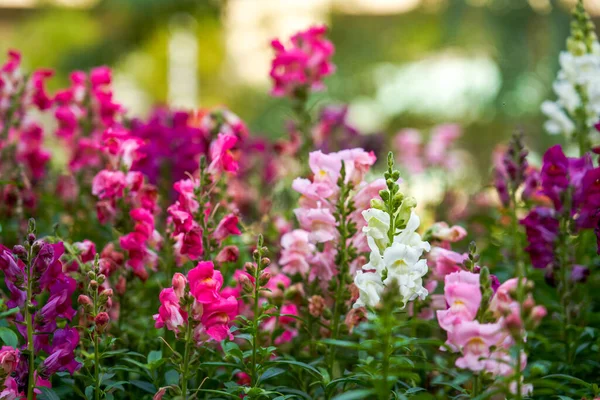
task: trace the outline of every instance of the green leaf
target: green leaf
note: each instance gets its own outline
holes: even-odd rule
[[[195,392],[197,393],[198,392],[210,393],[222,395],[231,397],[239,400],[239,396],[237,395],[222,391],[217,390],[203,389],[199,389]]]
[[[180,377],[179,373],[174,370],[170,370],[165,373],[165,381],[167,385],[177,385],[179,381]]]
[[[7,328],[3,327],[4,328],[0,328],[0,338],[4,343],[6,345],[15,348],[18,346],[18,338],[16,334],[11,330]]]
[[[85,395],[87,399],[93,399],[94,391],[94,387],[92,386],[87,386],[85,390]]]
[[[5,318],[9,316],[13,315],[19,312],[19,309],[20,308],[16,307],[0,313],[0,319]]]
[[[293,360],[276,360],[271,363],[275,365],[281,364],[285,364],[297,366],[302,368],[317,375],[317,376],[322,378],[322,374],[315,368],[312,366],[308,364]]]
[[[152,363],[157,361],[161,359],[162,357],[162,351],[158,351],[155,350],[151,351],[150,351],[147,357],[147,360],[148,364],[152,364]]]
[[[261,375],[258,381],[260,383],[266,381],[266,380],[282,374],[286,372],[286,371],[280,368],[269,368]]]
[[[41,400],[60,400],[60,398],[51,388],[45,387],[37,387],[37,389],[41,391],[41,394],[37,397]]]
[[[359,390],[354,390],[343,393],[332,398],[334,399],[331,400],[358,400],[368,398],[366,397],[375,393],[372,389],[361,389]]]
[[[548,375],[543,378],[543,379],[554,378],[561,378],[569,381],[575,383],[577,383],[587,388],[591,388],[591,384],[588,383],[578,378],[569,375],[561,374],[551,374],[553,375]]]
[[[135,380],[131,380],[130,383],[135,386],[149,393],[155,394],[157,391],[156,387],[151,383],[144,381]]]

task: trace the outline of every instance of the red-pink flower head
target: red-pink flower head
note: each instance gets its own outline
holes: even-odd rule
[[[219,173],[224,171],[233,173],[237,172],[239,165],[232,152],[232,150],[235,146],[238,140],[236,136],[232,134],[225,134],[219,133],[217,139],[211,143],[210,150],[210,163],[208,169],[210,173]]]
[[[213,263],[209,261],[202,261],[197,264],[197,266],[188,272],[188,279],[190,287],[190,292],[199,303],[206,304],[216,301],[220,298],[219,293],[223,283],[223,277],[219,271],[215,271]]]
[[[324,37],[327,31],[327,26],[316,26],[295,34],[291,39],[291,45],[287,48],[278,40],[272,40],[271,45],[275,52],[275,56],[272,62],[270,74],[274,84],[271,94],[275,96],[295,96],[299,90],[311,90],[315,91],[322,90],[324,86],[322,81],[324,77],[334,73],[335,67],[331,61],[334,50],[333,44]]]

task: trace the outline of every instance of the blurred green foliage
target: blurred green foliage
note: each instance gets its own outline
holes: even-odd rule
[[[547,136],[543,134],[539,105],[543,99],[552,97],[551,84],[558,68],[558,53],[563,48],[569,27],[569,14],[564,5],[555,0],[549,12],[535,11],[526,0],[492,0],[484,1],[454,0],[421,6],[408,13],[388,15],[343,14],[333,10],[330,16],[331,38],[336,46],[335,62],[338,68],[336,75],[327,80],[328,91],[317,98],[316,105],[332,102],[348,103],[365,96],[372,97],[376,90],[373,75],[374,67],[384,64],[400,65],[448,51],[464,55],[487,54],[495,61],[501,74],[501,85],[498,93],[476,121],[453,121],[466,123],[465,147],[476,155],[481,166],[488,164],[490,152],[495,144],[507,138],[515,128],[520,127],[526,132],[530,146],[537,150],[550,144]],[[153,103],[165,103],[167,99],[167,52],[169,31],[178,23],[176,16],[183,14],[193,17],[199,46],[198,72],[202,106],[227,104],[258,133],[273,137],[282,135],[289,108],[278,99],[270,99],[267,87],[251,87],[232,84],[226,71],[225,28],[223,18],[226,1],[162,0],[101,0],[90,8],[67,9],[41,4],[39,8],[22,10],[0,9],[0,30],[5,33],[0,49],[17,48],[23,52],[26,65],[33,67],[45,66],[56,69],[57,75],[50,87],[55,89],[68,83],[68,73],[74,69],[88,69],[96,65],[110,65],[134,81]],[[393,118],[385,129],[390,134],[403,127],[427,128],[442,121],[440,117],[412,115],[405,111]],[[277,0],[255,0],[265,2]]]

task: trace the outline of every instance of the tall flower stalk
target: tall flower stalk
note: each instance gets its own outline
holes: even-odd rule
[[[567,50],[560,53],[560,70],[556,81],[553,86],[554,91],[557,96],[557,101],[545,101],[542,105],[542,112],[549,118],[545,125],[546,131],[551,134],[562,134],[573,141],[579,150],[579,155],[582,156],[590,150],[590,134],[594,131],[600,115],[600,47],[592,20],[585,10],[583,0],[579,0],[572,14],[571,34],[567,40]]]
[[[341,319],[341,315],[346,311],[346,304],[349,297],[348,293],[345,289],[351,280],[349,273],[350,264],[357,256],[357,251],[350,240],[356,233],[356,223],[352,221],[349,217],[356,209],[351,196],[354,184],[350,181],[346,181],[346,165],[342,159],[340,175],[337,183],[340,189],[340,193],[334,214],[335,219],[337,222],[337,229],[339,236],[335,261],[337,268],[337,273],[331,285],[330,290],[335,293],[333,299],[333,315],[331,321],[331,338],[336,341],[340,335]],[[328,358],[328,366],[331,376],[335,377],[338,373],[334,370],[336,347],[332,345],[329,349]]]

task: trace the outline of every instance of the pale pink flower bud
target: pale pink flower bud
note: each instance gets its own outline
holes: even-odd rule
[[[176,295],[180,298],[183,297],[186,285],[187,285],[187,280],[186,278],[183,274],[179,273],[175,273],[172,279],[172,286]]]

